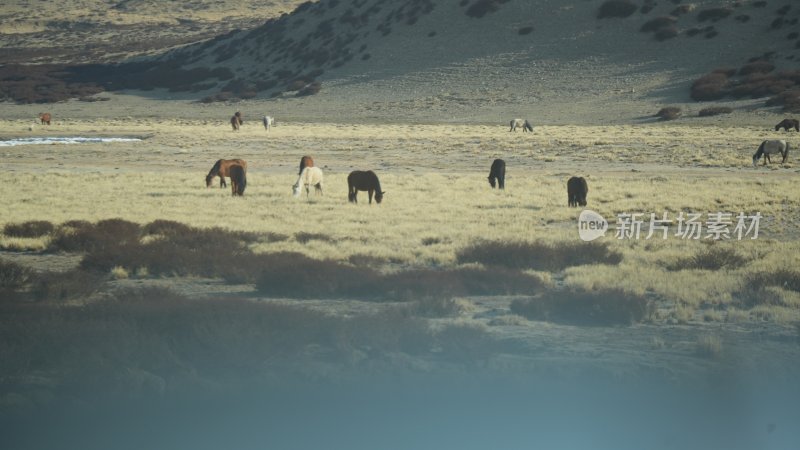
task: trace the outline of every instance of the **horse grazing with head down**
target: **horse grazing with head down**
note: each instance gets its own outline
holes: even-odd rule
[[[45,124],[50,125],[51,123],[51,114],[46,112],[44,113],[39,113],[38,118],[40,119],[41,123],[41,124]]]
[[[262,120],[262,122],[266,131],[270,131],[270,130],[274,123],[274,118],[270,116],[265,115]]]
[[[227,185],[224,177],[230,177],[230,167],[236,165],[241,166],[246,173],[247,167],[247,162],[241,159],[229,159],[231,160],[220,159],[213,166],[206,177],[206,186],[210,187],[214,178],[215,177],[219,176],[220,180],[220,187],[226,187]]]
[[[781,128],[784,128],[784,131],[790,131],[793,127],[796,131],[800,132],[800,120],[787,118],[778,123],[775,127],[775,131],[777,131]]]
[[[305,167],[302,171],[293,187],[293,194],[296,198],[300,196],[301,186],[304,186],[307,194],[307,198],[310,198],[310,190],[311,186],[315,186],[315,194],[322,195],[322,190],[323,174],[321,169],[317,167]]]
[[[312,167],[314,166],[314,162],[312,157],[308,156],[303,156],[300,161],[298,175],[300,175],[305,168],[308,167]]]
[[[488,177],[488,181],[492,188],[495,188],[497,182],[499,189],[504,189],[504,182],[506,165],[504,160],[500,159],[495,159],[492,164],[490,169],[490,173]]]
[[[764,155],[764,166],[769,162],[771,163],[770,156],[772,154],[781,154],[783,158],[781,164],[785,163],[788,157],[789,145],[785,140],[764,140],[761,144],[752,158],[753,166],[756,166],[758,160]]]
[[[587,206],[586,197],[588,193],[588,185],[586,181],[583,177],[572,177],[567,181],[568,197],[568,206],[573,207],[580,205],[581,206]]]
[[[522,127],[524,132],[533,131],[533,128],[530,122],[526,119],[521,119],[517,118],[510,121],[510,131],[515,131],[517,127]]]
[[[231,180],[232,196],[243,196],[246,186],[247,182],[246,177],[246,169],[241,165],[236,164],[229,166],[229,173]]]
[[[372,171],[354,171],[349,174],[347,179],[348,183],[348,200],[352,203],[357,203],[357,191],[367,191],[370,205],[372,203],[373,193],[377,204],[380,204],[385,193],[381,188],[379,180],[376,174]]]
[[[230,121],[233,131],[238,131],[243,123],[243,121],[241,113],[237,111],[231,118]]]

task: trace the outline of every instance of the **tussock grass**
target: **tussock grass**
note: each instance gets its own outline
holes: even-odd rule
[[[17,289],[28,284],[32,277],[32,273],[31,270],[18,264],[0,259],[0,291]]]
[[[751,260],[746,256],[729,247],[713,246],[702,250],[690,257],[683,258],[665,267],[670,271],[684,270],[714,270],[712,271],[737,269],[748,263]]]
[[[666,121],[678,119],[682,115],[682,111],[680,107],[664,107],[657,112],[655,116],[662,120]]]
[[[36,220],[19,223],[8,223],[3,228],[3,234],[10,237],[25,238],[39,238],[50,234],[55,230],[55,226],[50,221]]]
[[[497,266],[518,269],[528,269],[544,271],[558,271],[573,266],[592,264],[606,264],[615,265],[620,263],[623,257],[620,253],[610,250],[607,243],[574,241],[553,243],[538,242],[506,242],[489,241],[475,243],[458,251],[456,258],[460,264],[479,263],[486,266]]]
[[[698,117],[707,117],[721,115],[725,114],[729,114],[733,112],[733,109],[729,107],[722,107],[718,106],[716,107],[710,107],[701,109],[698,113]]]
[[[723,348],[722,340],[717,336],[710,335],[699,337],[696,343],[696,354],[701,357],[712,359],[718,359],[722,356]]]
[[[630,294],[620,290],[607,290],[593,291],[568,290],[564,291],[548,291],[540,296],[525,300],[514,300],[511,305],[511,311],[528,319],[575,325],[597,326],[630,325],[650,318],[653,312],[653,305],[651,301],[642,296]]]
[[[599,8],[596,15],[597,19],[612,18],[625,18],[630,16],[637,11],[638,7],[636,4],[628,0],[606,0]]]

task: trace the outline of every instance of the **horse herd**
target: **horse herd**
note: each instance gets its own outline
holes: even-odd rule
[[[225,177],[229,177],[231,181],[232,196],[243,196],[247,183],[246,179],[247,163],[243,159],[219,159],[206,176],[206,186],[210,187],[214,178],[218,176],[220,180],[220,187],[226,187]],[[377,204],[380,204],[385,193],[381,188],[379,179],[373,171],[357,171],[350,172],[347,178],[348,184],[348,202],[357,203],[357,191],[367,191],[370,205],[374,196]],[[315,188],[315,194],[322,195],[323,189],[323,174],[320,168],[314,166],[313,157],[303,156],[300,161],[297,181],[292,187],[294,196],[299,197],[304,188],[309,199],[311,187]],[[781,154],[783,164],[788,159],[789,144],[784,140],[764,140],[752,157],[753,165],[764,156],[764,166],[770,161],[770,155]],[[568,207],[587,206],[588,183],[583,177],[572,177],[567,181]],[[495,159],[491,165],[488,180],[492,188],[505,189],[506,162],[501,159]],[[793,128],[800,133],[800,120],[786,118],[774,127],[777,132],[782,127],[786,132]],[[521,126],[525,132],[534,130],[528,119],[512,119],[510,123],[510,131],[514,131]],[[241,112],[236,112],[230,119],[234,131],[238,130],[243,122]],[[274,123],[274,117],[264,116],[262,120],[265,129],[269,131]],[[43,124],[45,120],[44,114],[40,114]],[[46,115],[49,124],[50,115]]]
[[[247,183],[246,177],[247,161],[240,159],[220,159],[212,167],[206,177],[206,187],[211,187],[215,177],[220,177],[220,188],[228,186],[224,178],[229,177],[231,181],[232,196],[243,196]],[[380,204],[385,193],[381,188],[379,179],[375,173],[371,171],[352,171],[348,176],[348,202],[357,203],[357,191],[367,191],[370,205],[374,196],[376,202]],[[315,190],[315,194],[322,195],[323,191],[323,175],[322,170],[314,165],[313,157],[305,156],[300,159],[298,178],[292,188],[294,197],[299,197],[304,188],[309,199],[312,186]]]

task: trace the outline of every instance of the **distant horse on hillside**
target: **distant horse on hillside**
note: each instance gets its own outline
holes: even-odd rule
[[[495,188],[496,181],[499,186],[499,189],[504,189],[504,182],[506,165],[504,160],[500,159],[495,159],[492,164],[490,169],[490,173],[488,177],[488,181],[492,188]]]
[[[367,191],[370,205],[372,203],[373,193],[377,204],[380,204],[385,193],[381,188],[379,180],[376,174],[372,171],[354,171],[349,174],[347,179],[348,183],[348,200],[352,203],[357,203],[357,191]]]
[[[266,131],[270,131],[270,130],[274,123],[274,118],[270,116],[265,115],[262,120],[262,122]]]
[[[753,166],[756,166],[758,160],[764,155],[764,166],[769,162],[771,163],[770,156],[772,154],[781,154],[783,158],[781,164],[785,163],[788,157],[789,145],[785,140],[764,140],[761,144],[752,158],[753,162]]]
[[[323,174],[321,169],[317,167],[306,167],[299,176],[297,181],[293,186],[293,194],[296,198],[300,196],[301,186],[304,186],[307,194],[308,199],[310,195],[310,187],[315,186],[315,194],[322,195],[323,185],[322,187],[323,178]]]
[[[238,131],[243,123],[243,121],[241,113],[237,111],[231,118],[230,121],[233,131]]]
[[[51,123],[51,114],[46,112],[44,113],[39,113],[38,118],[40,119],[41,123],[41,124],[45,124],[50,125]]]
[[[800,133],[800,123],[797,119],[793,119],[787,118],[782,121],[775,126],[775,131],[777,131],[781,128],[784,128],[784,131],[788,131],[793,128]]]
[[[515,131],[517,127],[522,127],[524,132],[533,131],[533,128],[530,122],[526,119],[521,119],[517,118],[510,121],[510,131]]]
[[[567,181],[568,197],[568,206],[573,207],[580,205],[581,206],[586,206],[587,204],[586,197],[588,193],[588,185],[586,181],[583,177],[572,177]]]
[[[225,177],[230,176],[230,167],[234,165],[238,165],[242,167],[246,173],[247,167],[247,162],[241,159],[229,159],[231,160],[220,159],[213,166],[206,177],[206,186],[210,188],[214,177],[220,176],[220,187],[227,187]]]
[[[246,177],[246,170],[243,166],[236,164],[229,166],[229,173],[231,180],[232,196],[243,196],[246,186],[247,182]]]
[[[305,168],[308,167],[312,167],[314,166],[314,162],[312,157],[308,156],[303,156],[300,161],[298,175],[300,175]]]

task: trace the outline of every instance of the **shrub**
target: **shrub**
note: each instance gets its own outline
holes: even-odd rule
[[[762,60],[749,63],[743,66],[739,70],[739,75],[748,75],[756,73],[767,73],[772,72],[775,68],[774,64]]]
[[[5,289],[11,290],[18,289],[28,284],[31,280],[33,274],[31,270],[16,263],[0,259],[0,293]]]
[[[608,264],[615,265],[622,261],[622,255],[609,249],[607,244],[595,242],[564,242],[553,245],[541,242],[511,242],[486,241],[475,243],[458,251],[455,257],[460,264],[471,263],[479,263],[485,266],[497,266],[515,269],[525,269],[557,271],[573,266],[591,264]]]
[[[36,238],[51,234],[55,230],[55,226],[48,221],[28,221],[21,223],[10,223],[5,225],[3,229],[3,234],[10,237],[29,238]]]
[[[467,8],[466,13],[467,16],[475,18],[481,18],[487,14],[496,12],[500,9],[501,5],[508,2],[510,0],[477,0]]]
[[[698,112],[699,117],[706,117],[732,113],[733,109],[729,107],[710,107],[702,109]]]
[[[531,26],[527,26],[519,29],[518,32],[519,35],[527,35],[533,32],[534,28]]]
[[[100,221],[93,225],[87,222],[73,222],[62,224],[56,231],[55,235],[49,244],[48,251],[54,251],[78,252],[85,251],[90,252],[95,250],[117,248],[121,246],[138,242],[140,231],[138,224],[120,219],[110,219]]]
[[[47,273],[37,276],[33,283],[32,292],[33,298],[39,301],[56,302],[62,302],[74,299],[84,300],[98,290],[103,281],[102,276],[86,272],[82,270],[71,270],[71,271],[60,273],[55,272]]]
[[[800,293],[800,271],[793,269],[787,269],[785,268],[776,270],[772,272],[761,272],[749,275],[746,279],[746,286],[749,288],[758,289],[770,286],[775,286],[794,291]]]
[[[327,234],[319,233],[297,232],[295,236],[296,241],[300,243],[305,244],[313,240],[317,240],[327,242],[331,242],[336,240]]]
[[[657,30],[654,36],[657,41],[664,41],[678,36],[678,31],[676,27],[668,27]]]
[[[729,16],[733,11],[731,8],[725,7],[717,7],[715,8],[711,8],[700,11],[698,15],[698,21],[702,22],[709,21],[715,22],[723,19]]]
[[[726,88],[728,83],[728,78],[725,73],[713,72],[702,77],[694,81],[691,90],[691,96],[693,100],[700,101],[719,100],[727,94]]]
[[[691,4],[684,4],[686,5],[681,5],[677,7],[670,12],[670,16],[674,16],[676,17],[678,16],[687,14],[691,12],[695,9],[695,5]]]
[[[677,107],[664,107],[657,112],[655,116],[664,121],[673,120],[677,119],[682,115],[681,108]]]
[[[663,16],[651,20],[644,23],[640,29],[641,32],[655,32],[663,28],[669,27],[673,27],[677,20],[675,17],[669,16]]]
[[[597,19],[612,18],[625,18],[631,16],[638,8],[634,3],[628,0],[607,0],[599,7],[597,14]]]
[[[742,255],[730,248],[724,247],[713,246],[697,253],[693,256],[682,259],[675,263],[667,266],[667,270],[682,270],[693,269],[717,271],[722,269],[731,270],[739,268],[748,263],[750,259]]]
[[[321,88],[321,82],[313,82],[300,89],[296,94],[297,97],[307,96],[314,95],[320,92]]]
[[[524,300],[513,300],[510,308],[512,312],[532,320],[547,321],[573,325],[596,326],[630,325],[650,318],[654,310],[653,303],[642,296],[632,295],[619,290],[584,291],[569,290],[567,291],[549,291],[540,296]]]

